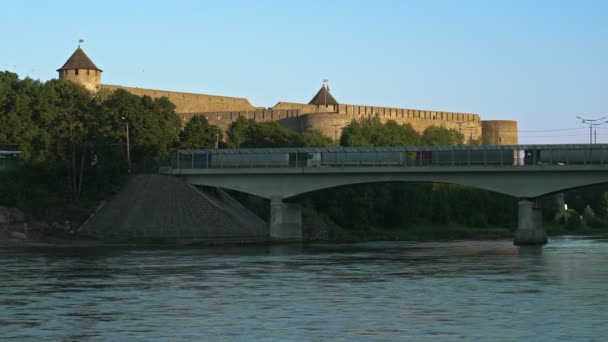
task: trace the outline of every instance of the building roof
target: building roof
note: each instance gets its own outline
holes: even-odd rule
[[[56,71],[62,70],[85,69],[103,71],[97,67],[79,46],[76,50],[61,68]]]
[[[319,105],[338,105],[338,103],[335,99],[330,93],[328,89],[324,84],[321,88],[308,104]]]

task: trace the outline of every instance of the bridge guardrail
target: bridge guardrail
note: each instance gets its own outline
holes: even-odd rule
[[[608,144],[583,144],[579,145],[492,145],[470,146],[415,146],[393,147],[349,147],[313,148],[285,148],[178,150],[172,162],[172,168],[177,169],[264,168],[305,168],[328,167],[373,167],[464,166],[515,166],[548,165],[601,165],[608,164]]]

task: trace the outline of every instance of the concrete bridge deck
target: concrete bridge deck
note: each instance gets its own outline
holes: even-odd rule
[[[504,193],[520,199],[518,234],[515,242],[519,244],[546,242],[546,237],[534,216],[539,215],[539,210],[535,206],[535,199],[539,196],[573,188],[608,182],[608,144],[590,145],[518,145],[346,148],[245,149],[235,150],[179,150],[172,168],[163,168],[162,173],[179,177],[188,183],[231,189],[257,195],[271,200],[271,237],[280,240],[296,240],[302,237],[297,228],[299,212],[290,205],[283,203],[284,199],[311,191],[349,184],[400,181],[435,182],[458,184]]]

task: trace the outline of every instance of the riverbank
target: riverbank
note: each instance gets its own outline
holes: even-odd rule
[[[75,247],[98,246],[169,246],[192,245],[231,245],[264,244],[270,242],[268,238],[260,237],[221,237],[201,239],[138,238],[107,235],[94,236],[81,234],[67,222],[60,224],[54,222],[50,224],[37,221],[25,221],[23,214],[13,208],[4,208],[0,220],[5,223],[0,224],[0,247]],[[363,230],[346,229],[337,225],[322,214],[305,210],[303,214],[303,235],[304,243],[314,242],[329,243],[352,243],[374,241],[421,241],[490,240],[513,239],[514,229],[499,227],[488,227],[478,228],[452,224],[448,225],[414,224],[406,227],[388,228],[380,228],[374,227]],[[563,235],[592,236],[604,237],[608,235],[608,228],[590,228],[582,225],[575,230],[569,230],[563,225],[556,223],[549,223],[545,225],[546,234],[553,237]]]

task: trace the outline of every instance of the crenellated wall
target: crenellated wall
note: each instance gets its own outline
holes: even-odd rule
[[[391,120],[401,124],[410,123],[416,131],[421,132],[430,126],[440,126],[457,130],[464,134],[466,142],[482,139],[482,130],[485,141],[496,144],[506,144],[517,143],[517,123],[513,121],[481,121],[479,114],[370,106],[346,104],[332,105],[314,105],[301,103],[279,102],[271,108],[266,109],[252,106],[247,99],[212,95],[185,93],[110,85],[100,85],[101,89],[107,91],[113,91],[117,89],[123,89],[140,96],[145,95],[156,98],[165,96],[176,105],[176,110],[184,126],[193,116],[200,115],[207,117],[209,123],[217,126],[224,131],[240,116],[260,122],[275,121],[292,130],[302,132],[308,129],[315,129],[335,140],[340,138],[343,127],[355,119],[378,117],[383,124]]]
[[[207,118],[209,124],[217,126],[224,131],[226,131],[232,122],[236,121],[239,117],[243,117],[247,119],[251,119],[257,122],[264,122],[277,121],[287,128],[300,132],[301,130],[298,119],[301,115],[298,110],[292,109],[284,109],[280,110],[274,109],[253,109],[255,110],[233,111],[201,112],[197,113],[178,113],[184,126],[193,116],[203,116]]]
[[[123,89],[133,94],[140,96],[146,95],[153,98],[166,97],[176,105],[176,113],[182,113],[211,112],[228,111],[256,110],[256,107],[252,106],[248,100],[244,98],[198,94],[139,88],[101,84],[100,89],[107,91],[113,91],[117,89]]]
[[[435,119],[431,119],[412,117],[397,115],[394,112],[391,116],[387,111],[386,114],[373,115],[369,114],[359,114],[355,115],[340,113],[322,113],[304,114],[299,117],[300,122],[300,126],[303,130],[310,129],[316,129],[335,140],[340,138],[343,127],[347,125],[354,119],[371,118],[377,116],[383,124],[392,120],[399,124],[404,124],[409,123],[416,131],[421,132],[431,126],[439,126],[460,131],[465,137],[465,141],[478,140],[481,136],[482,131],[479,116],[474,114],[466,114],[474,117],[468,117],[470,121],[465,123],[458,121],[453,121],[446,119],[440,119],[442,115],[436,115]]]
[[[401,124],[410,123],[416,131],[421,132],[430,126],[441,126],[458,130],[464,134],[466,141],[479,139],[481,135],[481,127],[479,116],[475,114],[469,114],[438,112],[427,112],[435,114],[434,119],[426,119],[425,116],[430,114],[416,113],[421,111],[414,110],[408,115],[406,110],[402,111],[379,111],[383,114],[365,114],[325,113],[302,113],[296,109],[260,109],[248,111],[178,113],[184,125],[195,115],[205,116],[210,124],[217,126],[225,132],[232,122],[236,121],[240,116],[260,122],[266,122],[275,121],[287,128],[301,133],[309,129],[314,129],[335,140],[340,138],[343,127],[355,119],[378,117],[383,124],[391,120]],[[453,117],[463,118],[469,121],[455,121],[449,120],[452,116],[447,114],[460,114]]]

